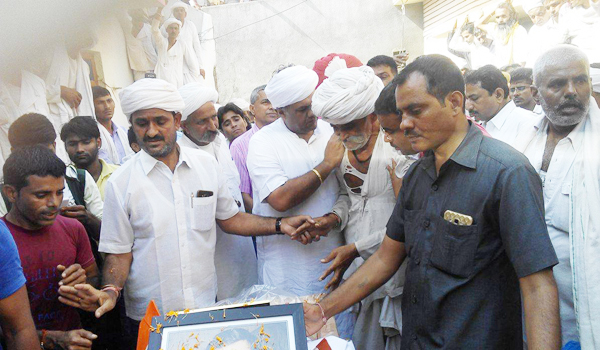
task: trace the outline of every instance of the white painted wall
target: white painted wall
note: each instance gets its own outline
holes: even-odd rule
[[[393,50],[400,48],[402,30],[402,12],[389,0],[351,1],[346,0],[262,0],[244,3],[205,7],[204,11],[212,15],[217,55],[216,60],[217,86],[220,96],[219,103],[225,103],[234,98],[242,98],[249,100],[250,92],[257,86],[267,83],[274,71],[282,64],[295,63],[311,68],[316,60],[332,52],[352,54],[365,63],[373,56],[381,54],[391,55]],[[413,58],[423,54],[422,3],[407,5],[405,28],[405,47]],[[290,9],[280,14],[276,13]]]

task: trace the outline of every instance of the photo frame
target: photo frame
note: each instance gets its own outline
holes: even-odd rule
[[[303,308],[301,303],[293,304],[269,306],[255,306],[207,311],[189,312],[170,312],[166,315],[154,317],[152,321],[148,350],[177,350],[186,349],[211,350],[227,349],[244,350],[308,350],[305,330]]]

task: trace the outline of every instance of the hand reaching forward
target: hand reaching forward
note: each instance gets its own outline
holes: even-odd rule
[[[318,332],[325,324],[321,310],[320,306],[313,304],[309,304],[305,302],[303,304],[305,324],[306,334],[307,337],[312,335]]]
[[[78,284],[72,287],[70,286],[61,286],[59,289],[59,301],[66,305],[82,309],[82,310],[95,313],[96,318],[100,318],[104,314],[111,310],[115,307],[117,300],[117,294],[110,290],[105,292],[105,291],[98,290],[88,284]]]
[[[327,289],[331,288],[332,290],[337,288],[342,280],[344,274],[355,258],[360,257],[354,243],[342,246],[335,249],[325,258],[320,261],[323,263],[328,263],[333,261],[323,274],[319,279],[321,281],[325,279],[329,274],[334,273],[332,278],[325,287]]]

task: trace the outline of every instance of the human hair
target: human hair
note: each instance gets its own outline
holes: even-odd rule
[[[92,95],[94,96],[94,100],[98,98],[106,96],[110,96],[110,91],[109,91],[101,86],[93,86],[92,89]]]
[[[61,130],[60,135],[62,141],[66,143],[66,140],[69,136],[74,135],[81,137],[85,139],[93,139],[100,138],[100,132],[96,122],[91,116],[77,116],[70,120],[68,123],[64,124]]]
[[[512,5],[511,3],[507,2],[502,2],[495,8],[498,9],[504,9],[508,10],[510,19],[512,24],[518,20],[518,14],[516,10]]]
[[[130,127],[127,132],[128,141],[130,146],[130,148],[133,143],[138,144],[137,138],[133,129],[133,127]]]
[[[23,115],[13,122],[8,131],[8,138],[12,148],[16,149],[21,147],[35,145],[39,144],[47,146],[53,144],[56,139],[56,133],[54,127],[50,121],[46,116],[36,113],[29,113]]]
[[[375,103],[375,107],[374,112],[377,115],[395,114],[399,115],[396,104],[395,93],[396,85],[392,84],[387,84],[381,92]]]
[[[468,33],[473,34],[475,33],[475,27],[473,22],[467,22],[463,24],[460,29],[460,33],[467,31]]]
[[[33,145],[25,146],[15,150],[10,154],[3,167],[4,179],[4,184],[14,186],[18,191],[28,185],[28,176],[35,175],[41,177],[52,176],[57,178],[65,176],[66,168],[65,164],[48,148],[39,144]]]
[[[461,71],[448,57],[437,54],[424,55],[417,58],[411,63],[406,66],[394,79],[390,85],[393,85],[394,87],[403,85],[413,73],[417,73],[423,75],[427,84],[427,92],[438,99],[441,104],[445,106],[445,99],[448,94],[457,91],[465,96],[465,83]],[[463,113],[464,111],[464,103],[463,105]]]
[[[558,63],[571,62],[579,60],[583,61],[589,73],[590,64],[587,55],[582,50],[575,46],[568,44],[562,44],[554,46],[539,56],[534,65],[533,70],[533,84],[539,87],[541,80],[543,77],[543,73],[547,66],[554,65]]]
[[[379,55],[372,58],[368,61],[366,65],[372,68],[383,65],[390,67],[391,71],[396,75],[397,73],[398,67],[396,63],[392,57],[384,55]]]
[[[225,105],[219,108],[217,113],[219,124],[219,129],[222,129],[223,117],[227,112],[231,111],[241,116],[248,124],[248,121],[244,114],[243,110],[233,103],[231,102],[230,102]]]
[[[264,90],[266,88],[266,84],[265,84],[255,88],[252,92],[250,98],[250,104],[253,104],[258,100],[259,96],[259,92]]]
[[[530,84],[534,83],[533,82],[533,72],[531,68],[517,68],[510,73],[511,77],[511,83],[514,83],[518,81],[524,81]]]
[[[508,83],[506,79],[502,73],[499,69],[492,65],[486,65],[465,75],[465,83],[468,84],[475,85],[480,84],[481,88],[485,89],[491,96],[495,90],[499,88],[503,90],[505,99],[509,96],[509,92]]]

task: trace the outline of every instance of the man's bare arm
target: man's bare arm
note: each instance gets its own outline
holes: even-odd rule
[[[394,240],[386,236],[383,241],[380,247],[349,279],[327,297],[320,303],[327,319],[341,312],[366,297],[390,279],[400,266],[406,257],[405,244]],[[318,306],[305,304],[305,322],[308,336],[315,333],[323,326],[321,310]]]
[[[247,193],[243,192],[241,192],[242,197],[246,213],[252,213],[253,205],[253,199],[251,195]]]
[[[561,336],[558,294],[556,283],[553,276],[552,269],[549,268],[519,279],[523,301],[525,316],[526,333],[528,341],[528,349],[533,350],[546,349],[550,350],[555,349],[557,350],[561,348]]]
[[[275,190],[265,200],[276,210],[282,212],[286,211],[307,200],[321,185],[321,180],[324,181],[330,175],[333,170],[339,166],[344,155],[345,149],[338,137],[334,134],[328,142],[325,152],[324,160],[314,168],[319,174],[321,178],[312,170],[299,177],[287,181],[286,183]]]
[[[228,233],[245,236],[260,236],[277,234],[275,229],[276,223],[276,218],[263,217],[241,212],[226,220],[216,220],[222,230]],[[303,233],[314,226],[315,222],[310,216],[294,216],[296,217],[283,218],[281,222],[281,232],[289,236],[293,239],[298,240],[305,244],[311,241],[309,232]]]
[[[29,302],[26,287],[24,285],[14,293],[6,298],[0,300],[0,324],[7,342],[8,350],[21,350],[38,349],[40,345],[33,320],[31,315]]]

